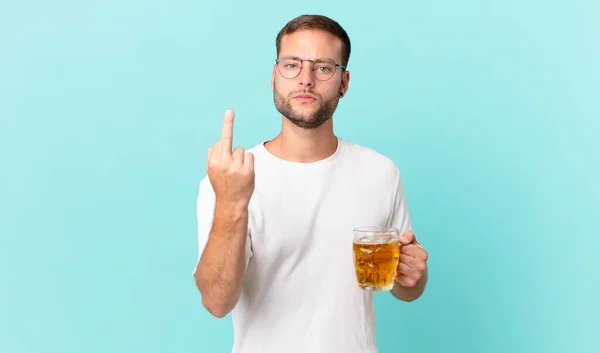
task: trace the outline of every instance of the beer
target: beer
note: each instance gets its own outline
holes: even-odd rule
[[[359,229],[355,230],[355,238],[353,244],[354,262],[355,272],[359,287],[365,290],[378,291],[385,291],[389,290],[393,287],[400,256],[400,245],[398,239],[398,234],[395,230],[377,229],[370,228],[370,231]]]

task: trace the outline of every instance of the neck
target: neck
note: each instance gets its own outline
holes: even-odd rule
[[[331,118],[316,129],[304,129],[296,126],[284,117],[283,119],[281,132],[273,139],[265,143],[265,148],[274,155],[282,159],[294,162],[305,163],[315,162],[326,158],[334,154],[337,148],[338,141],[333,132],[333,124]]]

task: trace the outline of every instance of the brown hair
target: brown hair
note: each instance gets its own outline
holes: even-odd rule
[[[325,16],[319,15],[302,15],[293,19],[289,22],[281,29],[276,38],[276,47],[277,55],[279,55],[282,37],[287,34],[290,34],[298,30],[305,29],[317,29],[326,31],[338,37],[343,42],[342,51],[342,65],[346,66],[349,60],[351,49],[350,40],[347,33],[339,24],[339,23]]]

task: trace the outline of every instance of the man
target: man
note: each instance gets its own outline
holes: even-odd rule
[[[277,60],[273,67],[271,84],[276,108],[282,115],[282,129],[278,135],[245,152],[240,146],[232,150],[233,111],[226,110],[220,139],[207,150],[207,176],[201,181],[198,198],[198,227],[199,257],[194,276],[205,307],[213,316],[222,317],[232,312],[234,327],[233,353],[332,352],[354,353],[377,352],[375,341],[375,322],[372,293],[358,287],[353,265],[352,251],[353,229],[362,226],[385,226],[398,228],[401,232],[402,253],[392,294],[400,300],[411,301],[422,295],[427,279],[427,252],[417,242],[413,234],[398,168],[391,160],[374,151],[338,137],[334,134],[332,116],[340,99],[346,94],[350,77],[347,65],[350,53],[350,42],[346,33],[337,22],[322,16],[301,16],[287,23],[276,38]]]

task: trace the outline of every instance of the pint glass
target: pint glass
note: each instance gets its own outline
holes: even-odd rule
[[[354,257],[354,264],[357,281],[360,288],[371,291],[387,291],[392,289],[400,257],[400,253],[399,230],[395,228],[377,227],[360,227],[354,229],[353,251]]]

